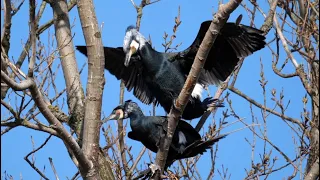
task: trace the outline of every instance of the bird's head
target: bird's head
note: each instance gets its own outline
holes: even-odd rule
[[[131,56],[137,53],[139,49],[145,45],[146,41],[142,34],[139,33],[137,29],[133,26],[129,26],[126,31],[123,44],[123,49],[126,55],[124,64],[127,68],[128,67],[130,62]]]
[[[113,109],[112,113],[106,118],[106,121],[111,120],[122,120],[128,118],[132,112],[136,109],[138,105],[134,102],[130,101],[132,100],[126,100],[124,104],[120,105]]]
[[[105,121],[112,120],[122,120],[128,118],[124,111],[124,105],[120,105],[115,108],[113,110],[109,116],[107,117]]]

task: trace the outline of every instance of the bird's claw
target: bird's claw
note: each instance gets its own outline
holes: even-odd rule
[[[156,172],[158,170],[160,170],[160,166],[155,164],[150,164],[149,167],[152,173],[152,177]]]
[[[205,109],[212,107],[224,107],[224,103],[218,99],[216,99],[212,97],[207,97],[209,98],[204,99],[202,103],[205,107]]]
[[[176,103],[177,99],[174,99],[173,102],[173,106],[174,110],[175,110],[181,113],[181,110],[180,109],[176,107]]]

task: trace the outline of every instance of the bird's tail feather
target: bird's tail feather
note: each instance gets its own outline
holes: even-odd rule
[[[183,154],[181,154],[182,158],[194,157],[195,156],[199,154],[203,154],[208,149],[212,147],[214,143],[218,142],[221,139],[226,137],[228,135],[219,135],[219,136],[211,138],[205,141],[199,140],[201,141],[197,141],[187,147],[186,148]]]

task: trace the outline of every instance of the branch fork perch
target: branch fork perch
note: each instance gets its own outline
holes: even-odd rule
[[[207,57],[214,42],[221,29],[228,19],[230,14],[238,7],[242,0],[231,0],[226,4],[221,4],[217,13],[214,17],[210,26],[206,33],[204,38],[197,53],[191,69],[183,88],[178,97],[174,103],[168,115],[168,131],[165,138],[160,142],[160,147],[157,153],[156,160],[156,164],[161,168],[160,172],[158,170],[155,174],[153,178],[159,180],[160,174],[163,174],[166,161],[169,149],[176,127],[193,90],[195,85],[198,80],[201,71],[206,61]]]

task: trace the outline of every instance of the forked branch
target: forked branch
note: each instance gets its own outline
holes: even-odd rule
[[[160,143],[160,147],[157,153],[156,163],[161,170],[161,175],[163,173],[168,153],[169,148],[172,140],[173,135],[180,118],[193,90],[195,85],[198,80],[201,71],[205,63],[206,59],[213,44],[220,30],[223,26],[227,20],[230,14],[238,7],[242,0],[232,0],[225,4],[220,5],[218,12],[214,17],[212,22],[203,40],[197,53],[190,72],[185,83],[183,88],[170,111],[168,118],[168,131],[166,137]],[[156,173],[155,179],[159,179],[160,173]]]

